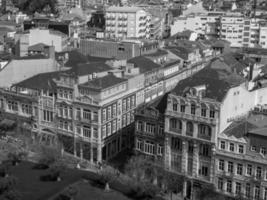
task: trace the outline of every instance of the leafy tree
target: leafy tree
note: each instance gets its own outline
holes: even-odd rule
[[[52,13],[57,13],[57,0],[12,0],[12,3],[18,8],[22,11],[27,13],[28,14],[33,14],[36,12],[42,12],[43,10],[47,11],[48,6],[49,8]]]
[[[116,180],[119,176],[118,170],[115,169],[109,166],[105,166],[100,172],[102,182],[103,181],[105,185],[105,191],[110,191],[110,183],[111,183]]]
[[[221,194],[217,192],[216,191],[215,187],[210,185],[207,185],[203,184],[201,189],[197,192],[197,198],[200,200],[215,200],[213,199],[220,200],[225,200],[225,197]]]
[[[50,167],[50,174],[52,178],[58,181],[61,181],[62,176],[61,178],[62,173],[66,170],[66,166],[64,162],[61,159],[53,163]]]
[[[39,153],[40,153],[40,158],[38,163],[39,163],[40,168],[47,168],[51,165],[55,163],[57,161],[61,159],[61,154],[60,149],[56,147],[42,146]]]
[[[131,177],[136,179],[138,181],[142,180],[145,176],[145,172],[147,165],[146,161],[143,157],[139,156],[135,156],[130,159],[126,165],[125,168],[126,173]]]

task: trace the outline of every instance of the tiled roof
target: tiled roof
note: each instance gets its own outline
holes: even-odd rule
[[[99,72],[107,71],[111,69],[112,68],[108,65],[104,63],[100,62],[97,62],[93,63],[87,63],[79,64],[73,67],[70,71],[70,72],[74,72],[77,76],[81,76]]]
[[[191,54],[191,50],[188,49],[183,47],[166,47],[166,49],[167,49],[174,54],[179,57],[183,59],[184,60],[188,60],[188,56],[190,52]]]
[[[47,73],[42,73],[29,78],[14,85],[16,86],[24,88],[39,90],[45,89],[44,90],[48,89],[50,90],[54,90],[56,86],[55,82],[53,80],[54,78],[58,78],[59,76],[59,72],[51,72]]]
[[[28,51],[44,51],[44,47],[49,46],[44,44],[44,43],[39,43],[28,47]]]
[[[157,68],[161,67],[161,65],[155,63],[151,60],[147,58],[144,56],[137,56],[139,57],[135,57],[128,60],[128,63],[130,63],[134,64],[135,67],[139,67],[141,73],[146,73],[144,72],[150,71]]]
[[[150,57],[154,57],[163,56],[168,54],[168,52],[162,49],[158,49],[157,51],[149,54],[145,54],[144,56]]]
[[[240,138],[246,136],[247,133],[265,136],[267,136],[267,116],[263,114],[259,114],[251,113],[250,115],[242,120],[233,122],[225,129],[223,133],[228,136],[235,136],[236,138]]]
[[[193,87],[201,85],[205,85],[206,87],[205,97],[208,98],[221,102],[226,94],[230,88],[238,85],[244,82],[245,80],[241,75],[237,74],[233,68],[217,58],[210,63],[209,66],[206,67],[192,76],[179,82],[175,88],[172,92],[178,95],[183,96],[187,88]]]
[[[123,82],[127,81],[127,79],[121,78],[119,78],[113,75],[114,74],[110,74],[105,76],[104,77],[96,78],[92,80],[87,82],[87,83],[82,84],[82,86],[86,86],[90,88],[97,89],[105,89],[113,86]]]

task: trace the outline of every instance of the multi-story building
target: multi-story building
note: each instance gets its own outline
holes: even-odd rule
[[[69,8],[72,8],[77,7],[82,8],[84,3],[84,0],[66,0],[65,2],[65,6]]]
[[[61,52],[67,49],[68,36],[58,31],[54,31],[54,30],[35,28],[37,29],[30,29],[29,31],[21,33],[16,33],[15,37],[16,47],[16,55],[19,56],[26,56],[28,52],[28,47],[34,45],[41,43],[46,44],[44,45],[54,46],[56,52]]]
[[[244,118],[232,122],[230,126],[225,129],[218,137],[218,141],[216,153],[216,163],[215,171],[216,177],[215,184],[218,191],[226,195],[241,197],[246,199],[263,200],[267,198],[267,182],[266,175],[267,177],[266,147],[266,124],[267,120],[266,113],[266,107],[258,106]]]
[[[105,34],[107,38],[149,38],[150,36],[150,16],[146,11],[139,7],[113,7],[113,6],[106,9],[106,13],[105,15],[106,21]]]
[[[128,62],[116,61],[105,63],[95,63],[75,65],[72,69],[63,69],[59,71],[35,75],[27,79],[14,84],[9,90],[2,89],[0,97],[2,104],[2,112],[14,120],[22,117],[21,122],[26,117],[33,130],[40,139],[46,141],[55,141],[56,139],[63,143],[65,150],[73,154],[92,161],[97,161],[108,160],[124,149],[132,147],[134,140],[134,116],[136,108],[140,105],[162,95],[176,84],[176,80],[180,70],[184,70],[179,60],[173,58],[162,63],[152,54],[148,54],[147,57],[136,58],[136,61],[132,60]],[[164,50],[163,53],[158,53],[162,57],[167,56]],[[23,102],[28,102],[26,108]],[[189,71],[191,66],[187,66]]]
[[[179,82],[175,88],[171,92],[168,97],[168,102],[165,114],[165,124],[164,128],[165,136],[164,164],[166,169],[178,174],[186,176],[188,181],[184,181],[184,197],[193,198],[191,192],[197,188],[201,184],[213,184],[214,180],[214,175],[215,153],[218,134],[225,126],[222,116],[226,109],[224,105],[226,100],[231,98],[227,93],[234,88],[239,86],[245,80],[233,70],[238,66],[229,66],[219,58],[214,59],[216,60],[211,61],[210,65],[192,76]],[[234,115],[238,113],[230,113]]]
[[[220,17],[225,14],[223,13],[225,12],[210,12],[207,14],[201,14],[185,16],[181,16],[176,19],[171,27],[171,35],[175,35],[177,33],[182,32],[186,30],[190,30],[195,32],[201,35],[211,36],[218,37],[219,35],[219,29],[218,29],[220,21]]]
[[[82,54],[87,55],[98,57],[110,58],[121,59],[128,59],[146,54],[152,53],[157,51],[158,47],[159,46],[157,42],[145,40],[146,41],[131,40],[127,40],[117,41],[113,40],[97,39],[81,39],[80,42],[80,47],[79,49]]]

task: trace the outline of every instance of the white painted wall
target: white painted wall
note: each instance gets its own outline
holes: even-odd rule
[[[55,71],[57,71],[56,62],[52,59],[48,58],[50,59],[38,59],[18,60],[13,60],[9,63],[1,70],[0,71],[0,87],[5,87],[3,88],[9,87],[16,83],[20,82],[24,80],[40,73],[50,72]]]

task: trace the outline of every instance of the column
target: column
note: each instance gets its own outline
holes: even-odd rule
[[[236,192],[236,183],[233,179],[232,186],[232,192],[235,196]]]
[[[212,157],[211,158],[210,174],[210,181],[213,182],[214,178],[215,171],[217,170],[216,165],[215,154],[216,152],[215,145],[212,145],[211,150],[212,151],[211,154]]]
[[[196,138],[198,137],[198,124],[197,123],[193,123],[193,137]]]
[[[90,162],[93,163],[93,144],[91,142],[90,147]]]
[[[165,148],[164,151],[165,154],[164,159],[164,168],[167,169],[171,169],[171,139],[169,135],[166,135],[165,143],[164,148]]]
[[[80,158],[83,159],[83,144],[84,143],[80,142]]]
[[[182,135],[184,135],[185,137],[186,133],[186,121],[182,120]]]
[[[199,144],[195,142],[194,142],[193,157],[193,175],[194,177],[198,177],[199,161]]]
[[[188,181],[184,180],[183,184],[183,188],[182,195],[184,199],[187,195],[187,182]]]
[[[188,169],[188,141],[183,141],[182,144],[182,174],[183,172],[186,176]]]
[[[97,149],[97,160],[98,162],[102,162],[102,149],[101,144],[98,144]]]
[[[227,189],[227,183],[225,179],[223,179],[223,192],[225,193]]]
[[[76,158],[77,154],[77,150],[76,147],[77,149],[76,142],[76,135],[74,131],[74,155]]]

